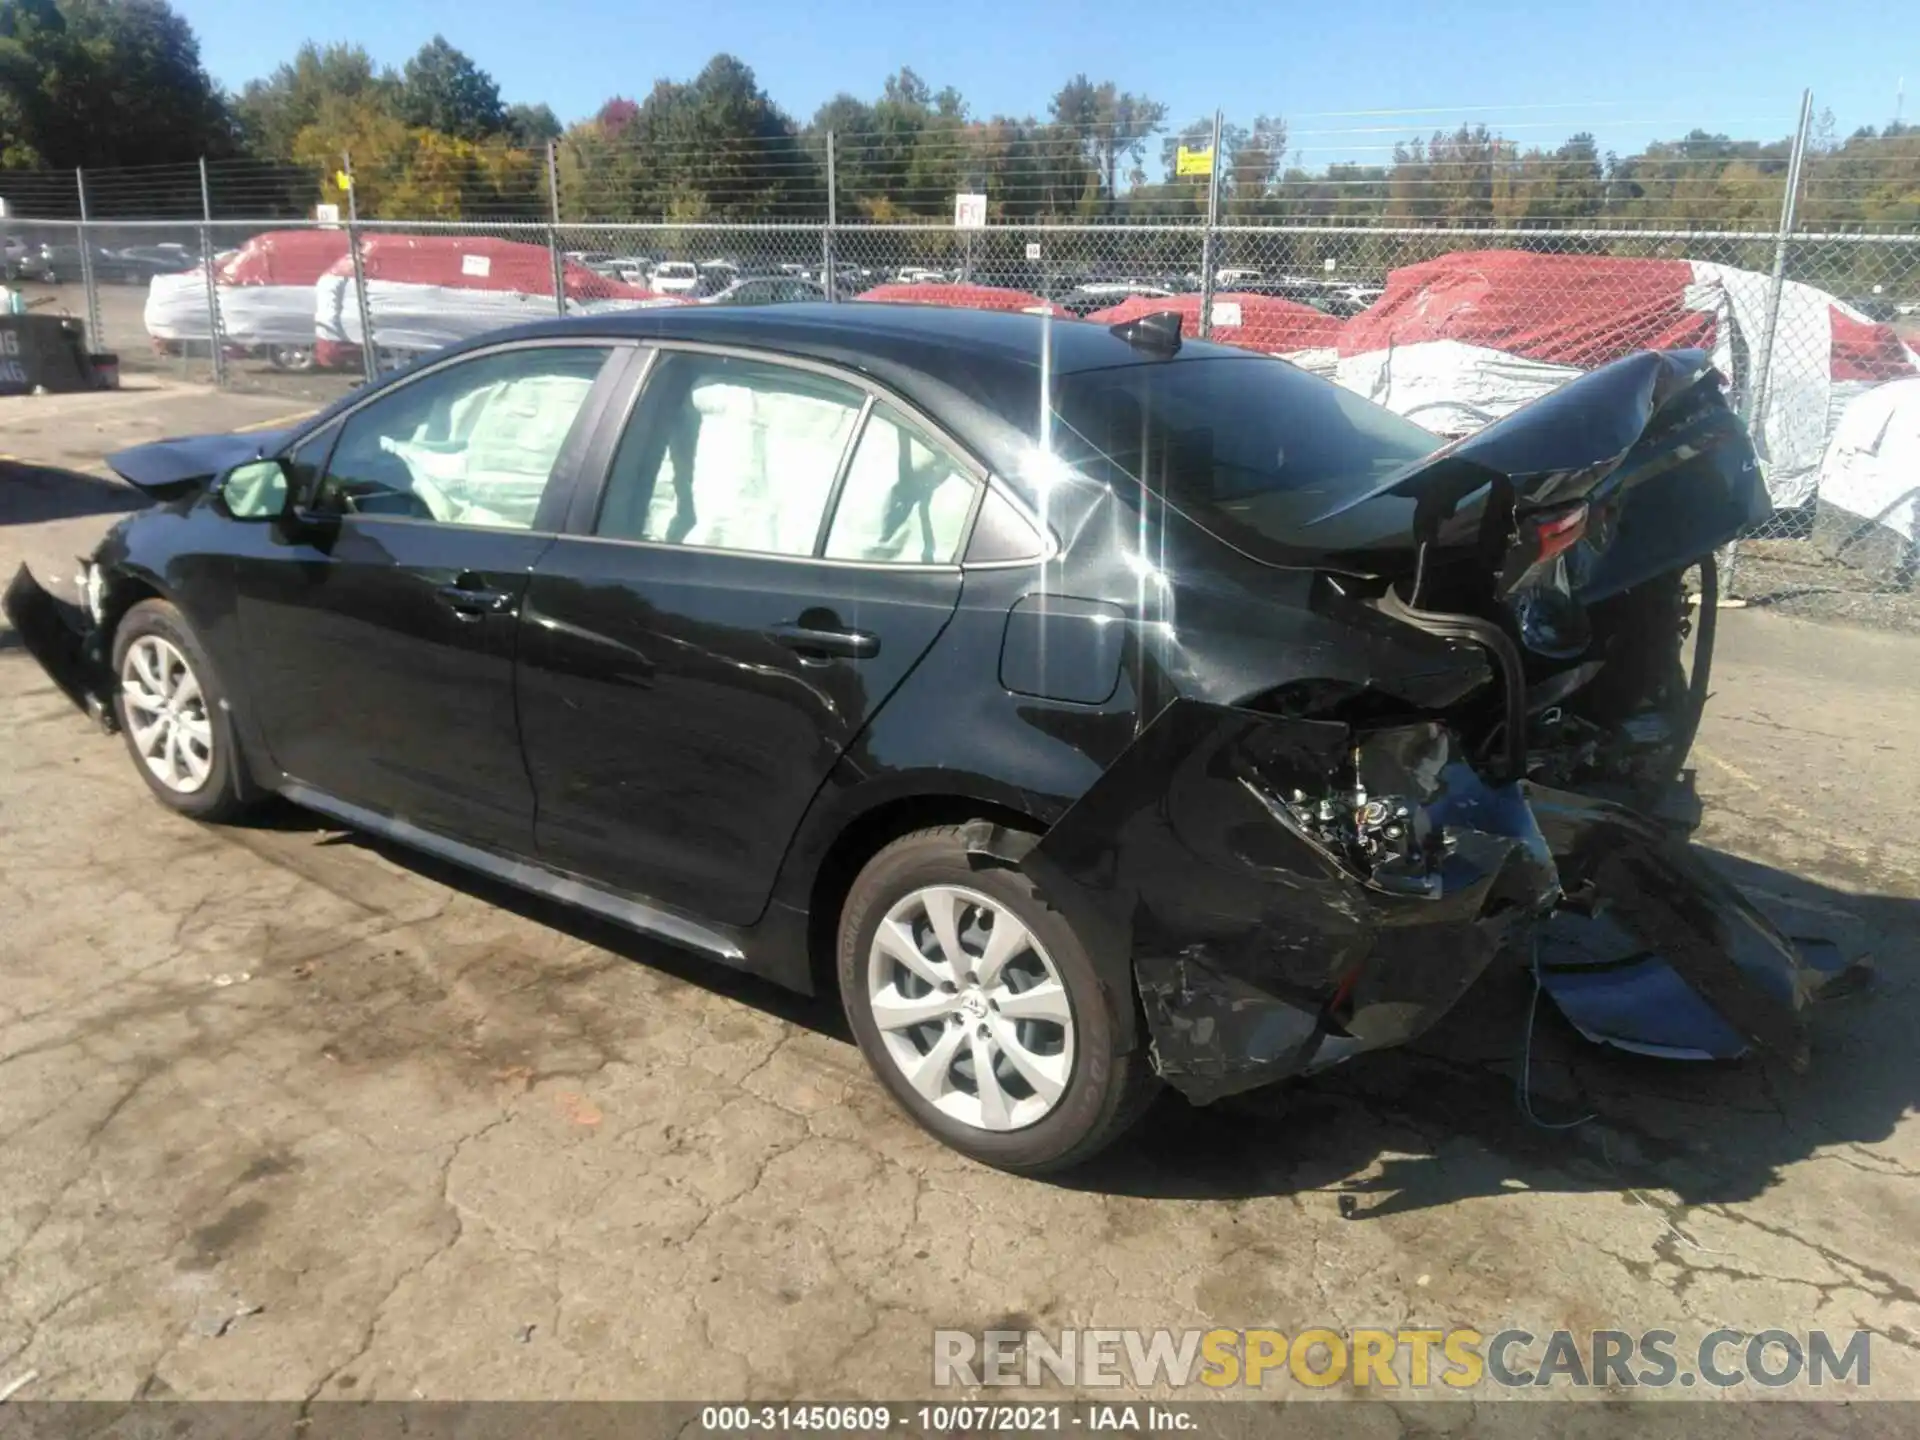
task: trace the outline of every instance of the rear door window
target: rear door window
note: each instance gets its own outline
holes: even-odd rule
[[[800,556],[815,554],[820,529],[866,396],[853,385],[794,367],[728,356],[666,351],[656,362],[614,460],[594,532],[604,537],[716,549]]]
[[[978,484],[945,448],[886,406],[876,404],[866,423],[846,475],[824,552],[829,558],[899,563],[951,563],[955,558],[978,492]]]

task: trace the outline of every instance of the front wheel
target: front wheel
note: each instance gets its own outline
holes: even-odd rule
[[[969,863],[959,826],[910,834],[881,851],[862,871],[846,899],[839,935],[838,979],[849,1021],[865,1057],[896,1101],[925,1128],[951,1147],[995,1167],[1037,1174],[1078,1164],[1115,1140],[1140,1116],[1158,1086],[1144,1053],[1120,1048],[1121,1006],[1132,1005],[1131,992],[1115,996],[1101,983],[1085,946],[1065,917],[1041,899],[1029,878],[1014,869],[975,870]]]
[[[116,714],[132,758],[151,791],[167,807],[197,819],[219,822],[237,817],[245,807],[237,756],[219,682],[200,644],[180,612],[168,601],[153,599],[132,606],[115,631]]]

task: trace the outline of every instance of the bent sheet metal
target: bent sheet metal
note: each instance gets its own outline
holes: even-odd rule
[[[1603,925],[1628,934],[1696,1001],[1697,1048],[1722,1054],[1729,1036],[1797,1058],[1803,1049],[1798,1012],[1831,979],[1736,891],[1656,823],[1612,804],[1520,783],[1491,785],[1460,755],[1457,741],[1439,723],[1394,727],[1360,735],[1337,723],[1285,720],[1230,707],[1178,702],[1167,709],[1022,861],[1064,907],[1098,910],[1109,934],[1125,938],[1161,1074],[1193,1100],[1211,1100],[1414,1037],[1447,1013],[1504,947],[1523,948],[1542,924]],[[1619,1039],[1632,1046],[1635,1005],[1602,1006],[1608,984],[1592,973],[1585,991],[1566,993],[1576,1023],[1623,1027]],[[1358,807],[1330,800],[1329,775],[1357,781]]]

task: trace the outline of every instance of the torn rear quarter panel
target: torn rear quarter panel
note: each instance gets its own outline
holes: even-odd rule
[[[1169,705],[1027,856],[1028,873],[1065,908],[1097,910],[1107,933],[1123,936],[1161,1074],[1193,1100],[1211,1100],[1412,1037],[1442,1016],[1481,973],[1512,926],[1544,913],[1558,893],[1547,847],[1517,786],[1488,787],[1455,752],[1447,731],[1431,723],[1374,732],[1355,751],[1348,727],[1181,700]],[[1365,833],[1369,800],[1405,824],[1396,841]],[[1332,792],[1342,797],[1329,814],[1318,802]],[[1357,780],[1368,796],[1353,807]]]
[[[1621,805],[1525,783],[1491,785],[1462,758],[1455,737],[1437,722],[1369,730],[1184,700],[1172,703],[1020,862],[1062,912],[1096,917],[1107,984],[1137,987],[1159,1073],[1191,1099],[1205,1102],[1413,1038],[1444,1016],[1509,941],[1522,954],[1541,936],[1567,964],[1542,965],[1542,982],[1590,1037],[1658,1053],[1719,1057],[1756,1044],[1800,1063],[1805,1055],[1799,1012],[1835,975],[1803,952],[1673,832]],[[1620,953],[1579,963],[1563,945],[1566,936]]]

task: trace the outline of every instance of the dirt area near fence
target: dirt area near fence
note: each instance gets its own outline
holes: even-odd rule
[[[167,355],[156,351],[144,325],[147,286],[103,284],[98,287],[99,330],[92,338],[93,348],[118,355],[123,374],[154,377],[171,383],[202,384],[213,381],[213,367],[204,345],[185,355]],[[360,372],[284,371],[258,356],[229,356],[227,362],[227,385],[238,392],[278,395],[297,402],[327,403],[348,391],[363,380]],[[17,286],[36,310],[88,319],[85,287],[72,283],[50,286],[28,282]]]
[[[1749,607],[1765,607],[1785,615],[1920,634],[1920,550],[1896,532],[1822,505],[1809,523],[1805,516],[1780,516],[1768,528],[1776,538],[1742,540],[1737,547],[1727,592]]]
[[[1115,1153],[1053,1184],[1015,1179],[956,1158],[900,1117],[869,1078],[832,1001],[806,1001],[283,809],[250,828],[202,828],[155,805],[116,739],[93,730],[0,627],[0,1086],[0,1385],[30,1375],[17,1397],[893,1397],[928,1394],[933,1328],[1435,1326],[1672,1329],[1691,1345],[1712,1328],[1872,1331],[1870,1395],[1920,1399],[1920,840],[1920,753],[1910,741],[1920,640],[1747,610],[1723,617],[1713,703],[1697,752],[1707,847],[1730,876],[1800,933],[1826,933],[1879,965],[1879,988],[1814,1016],[1812,1067],[1690,1066],[1597,1050],[1542,1013],[1533,1037],[1529,1098],[1541,1129],[1515,1103],[1531,989],[1515,966],[1491,975],[1418,1047],[1360,1060],[1297,1086],[1197,1111],[1168,1098]],[[161,389],[1,402],[0,570],[24,561],[69,594],[75,554],[138,497],[97,477],[102,453],[151,435],[283,420],[277,398]],[[1587,1431],[1637,1430],[1635,1417],[1594,1409]]]

